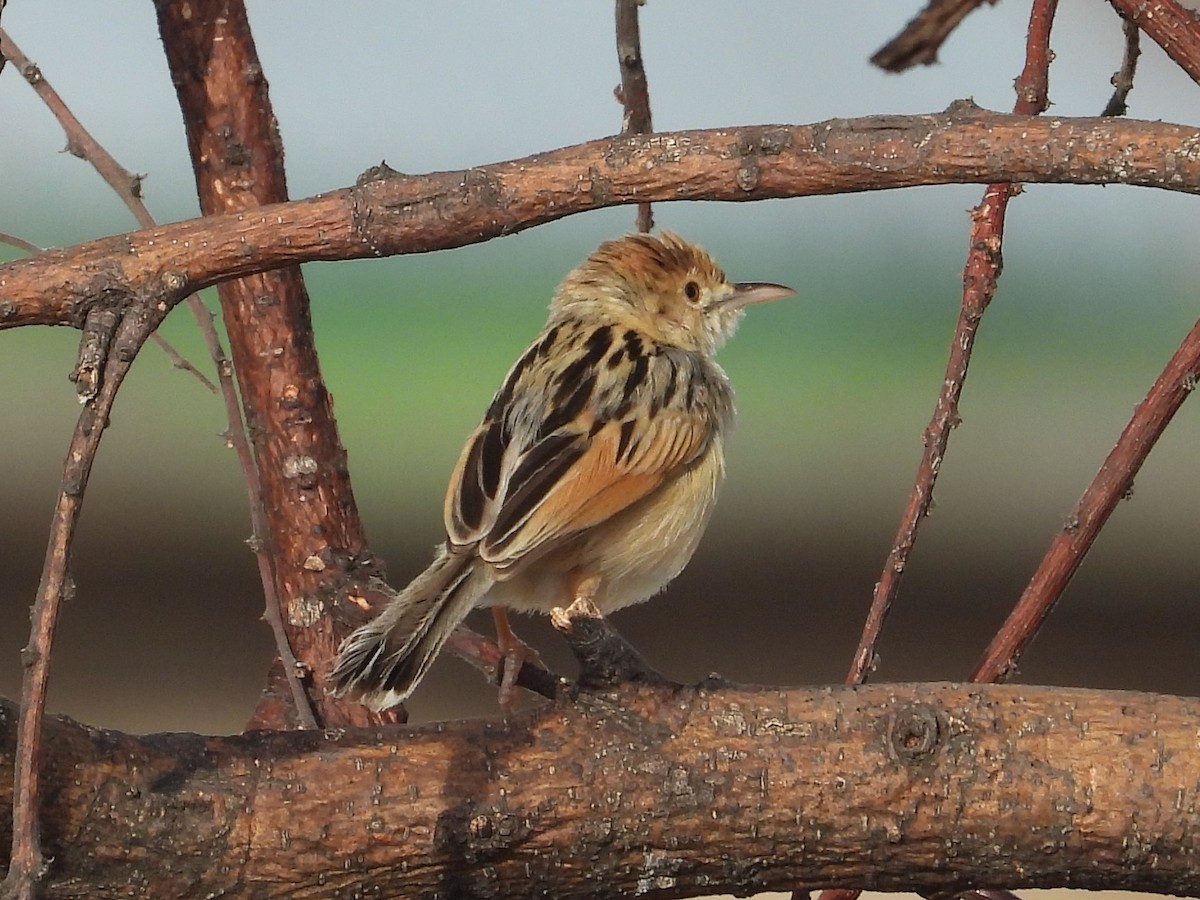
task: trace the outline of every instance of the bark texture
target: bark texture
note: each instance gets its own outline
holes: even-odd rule
[[[296,201],[172,224],[53,250],[0,267],[0,328],[34,324],[79,325],[95,304],[120,307],[160,296],[174,286],[195,290],[218,282],[295,263],[423,252],[475,243],[591,209],[645,201],[704,200],[743,201],[954,183],[1030,182],[1139,185],[1200,194],[1200,128],[1138,120],[1045,118],[995,114],[963,101],[942,114],[838,119],[812,125],[780,125],[614,137],[469,170],[409,176],[381,166],[366,172],[355,186]]]
[[[568,696],[512,720],[325,732],[254,733],[224,738],[181,734],[138,737],[93,730],[63,719],[48,721],[44,840],[53,860],[44,887],[48,897],[210,896],[224,891],[235,895],[496,897],[530,894],[568,898],[606,895],[663,897],[829,886],[940,891],[992,886],[1124,888],[1193,895],[1200,891],[1194,824],[1200,795],[1199,701],[1165,696],[1033,687],[935,684],[781,690],[649,685]],[[8,807],[15,711],[0,707],[0,805]]]
[[[358,704],[338,703],[321,688],[341,636],[325,606],[380,570],[367,547],[328,391],[321,375],[305,285],[298,265],[219,283],[218,292],[249,433],[253,441],[268,541],[282,621],[293,654],[309,666],[310,701],[323,725],[368,724],[367,710]],[[288,200],[282,145],[245,10],[240,0],[159,1],[157,5],[160,31],[186,128],[203,213],[252,213],[265,204]],[[294,708],[277,664],[253,724],[261,728],[295,725]]]

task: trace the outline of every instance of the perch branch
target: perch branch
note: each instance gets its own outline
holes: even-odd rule
[[[932,505],[934,488],[952,431],[960,423],[959,404],[979,326],[996,289],[1002,265],[1002,248],[1006,208],[1019,186],[1011,183],[993,183],[986,188],[981,204],[973,210],[969,248],[963,275],[963,296],[940,393],[930,422],[923,433],[923,452],[914,483],[895,538],[874,592],[867,618],[846,679],[849,684],[864,682],[875,665],[877,645],[885,619],[896,597],[922,522]],[[1024,68],[1013,84],[1017,95],[1013,114],[1036,116],[1048,109],[1049,39],[1058,0],[1035,0],[1030,15]]]
[[[502,897],[528,893],[530,883],[554,897],[641,896],[665,898],[828,886],[945,893],[1001,887],[1111,887],[1195,896],[1200,890],[1192,836],[1193,811],[1200,802],[1200,759],[1194,749],[1200,701],[1155,695],[992,685],[887,685],[784,690],[636,685],[568,697],[505,720],[333,731],[259,732],[224,739],[177,733],[137,738],[49,719],[45,831],[53,863],[44,885],[45,897],[365,895]],[[11,707],[0,705],[0,801],[10,786]]]
[[[50,528],[50,535],[40,582],[31,613],[30,641],[22,652],[23,673],[20,714],[13,765],[12,822],[10,865],[0,895],[17,900],[32,900],[47,869],[38,818],[44,796],[43,726],[51,651],[62,601],[75,590],[68,571],[71,549],[88,480],[117,392],[139,349],[174,304],[161,299],[117,315],[96,393],[82,410],[68,448],[61,485]]]
[[[999,0],[930,0],[927,6],[894,38],[872,56],[871,62],[886,71],[901,72],[917,65],[931,65],[937,62],[937,54],[941,46],[950,34],[966,16],[985,3],[994,4]]]
[[[254,453],[246,437],[226,361],[221,371],[231,387],[226,396],[231,438],[243,470],[253,531],[252,544],[264,591],[264,616],[275,638],[281,685],[268,684],[268,708],[290,713],[272,725],[318,728],[318,716],[306,687],[307,676],[328,666],[326,655],[295,651],[330,645],[334,640],[303,641],[304,630],[328,631],[330,620],[315,614],[298,615],[321,577],[313,545],[327,546],[326,539],[347,553],[362,555],[361,529],[313,341],[308,299],[299,269],[292,267],[221,283],[218,292],[247,423],[254,422]],[[161,38],[182,111],[203,214],[252,211],[265,203],[287,201],[282,145],[244,6],[240,0],[190,0],[156,3]],[[290,698],[290,705],[275,703],[279,692]],[[321,716],[322,721],[345,724],[350,720]],[[260,727],[268,724],[260,711],[255,720]],[[349,547],[337,539],[346,533]]]
[[[1168,56],[1196,82],[1200,84],[1200,24],[1193,13],[1173,0],[1110,0],[1111,5],[1126,19],[1132,21],[1165,51]]]
[[[1176,412],[1200,382],[1200,320],[1182,342],[1132,416],[1115,445],[1050,546],[1024,592],[971,675],[973,681],[1004,681],[1013,674],[1020,658],[1070,580],[1118,502],[1132,493],[1133,481],[1142,464]]]
[[[643,61],[640,38],[639,11],[645,0],[616,0],[615,7],[616,44],[621,80],[616,95],[624,110],[621,135],[647,134],[653,131],[648,84]],[[653,229],[652,205],[648,202],[642,202],[638,204],[637,227],[639,232],[648,233]]]
[[[589,210],[649,200],[755,200],[954,183],[1029,182],[1136,185],[1200,194],[1200,156],[1191,149],[1200,137],[1195,127],[1136,120],[1049,118],[1002,115],[959,102],[945,113],[922,116],[879,116],[798,126],[762,126],[609,138],[469,170],[409,177],[380,167],[367,173],[355,187],[249,211],[217,215],[96,240],[0,265],[0,328],[34,324],[80,324],[87,309],[107,290],[126,291],[174,272],[194,290],[233,278],[307,261],[375,257],[463,246]]]

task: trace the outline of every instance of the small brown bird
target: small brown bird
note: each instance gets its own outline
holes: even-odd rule
[[[791,288],[769,283],[732,283],[704,250],[668,232],[659,237],[637,234],[604,243],[558,286],[545,328],[516,362],[460,455],[443,505],[447,540],[437,548],[435,560],[377,618],[352,633],[342,645],[331,678],[336,693],[352,695],[377,711],[401,702],[413,691],[453,629],[476,607],[493,606],[499,645],[505,656],[500,703],[510,705],[520,662],[533,653],[509,629],[505,609],[546,612],[586,597],[605,614],[655,595],[687,565],[709,520],[724,473],[724,439],[734,419],[733,387],[713,356],[735,330],[747,305],[791,295]]]

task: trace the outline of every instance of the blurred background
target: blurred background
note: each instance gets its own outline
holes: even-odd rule
[[[842,680],[915,472],[959,303],[970,208],[980,201],[979,185],[747,204],[657,204],[656,222],[708,247],[735,279],[787,282],[797,297],[753,311],[720,358],[738,389],[740,413],[723,499],[696,560],[661,598],[618,614],[616,624],[662,672],[685,682],[715,671],[737,681],[803,685]],[[960,679],[970,670],[1140,399],[1197,316],[1196,199],[1142,188],[1032,186],[1010,206],[1001,289],[983,324],[956,432],[882,648],[877,680]],[[78,593],[64,609],[53,669],[51,708],[96,725],[133,730],[238,731],[252,710],[271,656],[237,462],[222,440],[222,402],[148,346],[119,399],[90,487],[72,565]],[[463,168],[609,135],[620,127],[611,3],[431,4],[291,4],[248,4],[283,139],[294,198],[344,186],[381,159],[405,173]],[[305,266],[321,355],[369,538],[398,586],[417,573],[441,538],[441,494],[460,447],[512,361],[540,326],[555,283],[602,240],[633,229],[633,207],[585,214],[483,245],[419,256]],[[938,65],[894,77],[872,68],[867,59],[923,5],[915,0],[823,4],[652,0],[641,15],[655,126],[662,130],[939,111],[958,98],[1009,111],[1023,52],[1028,3],[1009,2],[975,12],[947,43]],[[1200,505],[1197,408],[1184,406],[1021,667],[1022,681],[1196,694],[1194,643],[1200,621],[1196,512]],[[197,215],[191,169],[151,4],[9,3],[2,24],[97,137],[127,168],[145,174],[145,198],[162,223]],[[64,452],[79,408],[69,382],[79,334],[66,328],[0,332],[0,694],[13,698]],[[65,153],[60,128],[11,65],[0,78],[0,228],[43,246],[63,246],[135,227],[121,204],[86,164]],[[1120,22],[1107,4],[1065,3],[1055,24],[1051,115],[1098,115],[1123,51]],[[445,656],[410,705],[416,721],[495,712],[495,693],[464,662]],[[1195,123],[1200,92],[1146,39],[1130,115]],[[552,666],[572,670],[562,643],[541,618],[519,623]],[[163,330],[196,363],[206,358],[187,309],[176,309]]]

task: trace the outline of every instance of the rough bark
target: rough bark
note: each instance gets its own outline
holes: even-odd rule
[[[324,725],[368,724],[367,710],[357,704],[339,703],[321,688],[340,638],[324,608],[341,592],[352,591],[379,568],[368,550],[332,408],[320,370],[304,281],[297,265],[221,282],[218,291],[248,429],[254,445],[261,497],[282,622],[293,654],[306,663],[315,688],[308,698]],[[206,214],[253,212],[267,203],[287,201],[282,144],[243,4],[234,0],[157,2],[160,33],[183,115],[202,210]],[[257,727],[284,727],[295,722],[294,708],[277,663],[254,722]]]
[[[1089,184],[1130,184],[1200,194],[1200,130],[1187,126],[1133,120],[1035,118],[988,113],[964,102],[939,115],[879,116],[795,126],[784,125],[613,137],[515,160],[461,171],[406,176],[381,166],[365,174],[356,186],[305,199],[173,224],[54,250],[0,267],[0,328],[32,324],[80,325],[88,309],[97,304],[119,306],[161,295],[164,287],[183,282],[191,291],[236,277],[302,262],[422,252],[478,242],[591,209],[643,201],[703,199],[733,201],[840,193],[948,183],[1043,182]]]
[[[898,685],[783,690],[642,685],[566,698],[510,720],[326,732],[253,733],[229,738],[176,735],[137,737],[90,729],[63,719],[48,721],[47,788],[42,814],[51,867],[45,887],[47,897],[208,896],[222,891],[241,895],[502,897],[518,892],[566,898],[607,895],[664,897],[824,886],[939,891],[991,886],[1059,886],[1123,888],[1193,895],[1200,891],[1194,823],[1200,795],[1199,701],[1165,696],[1010,686]],[[2,704],[0,715],[0,805],[8,807],[15,711]]]

